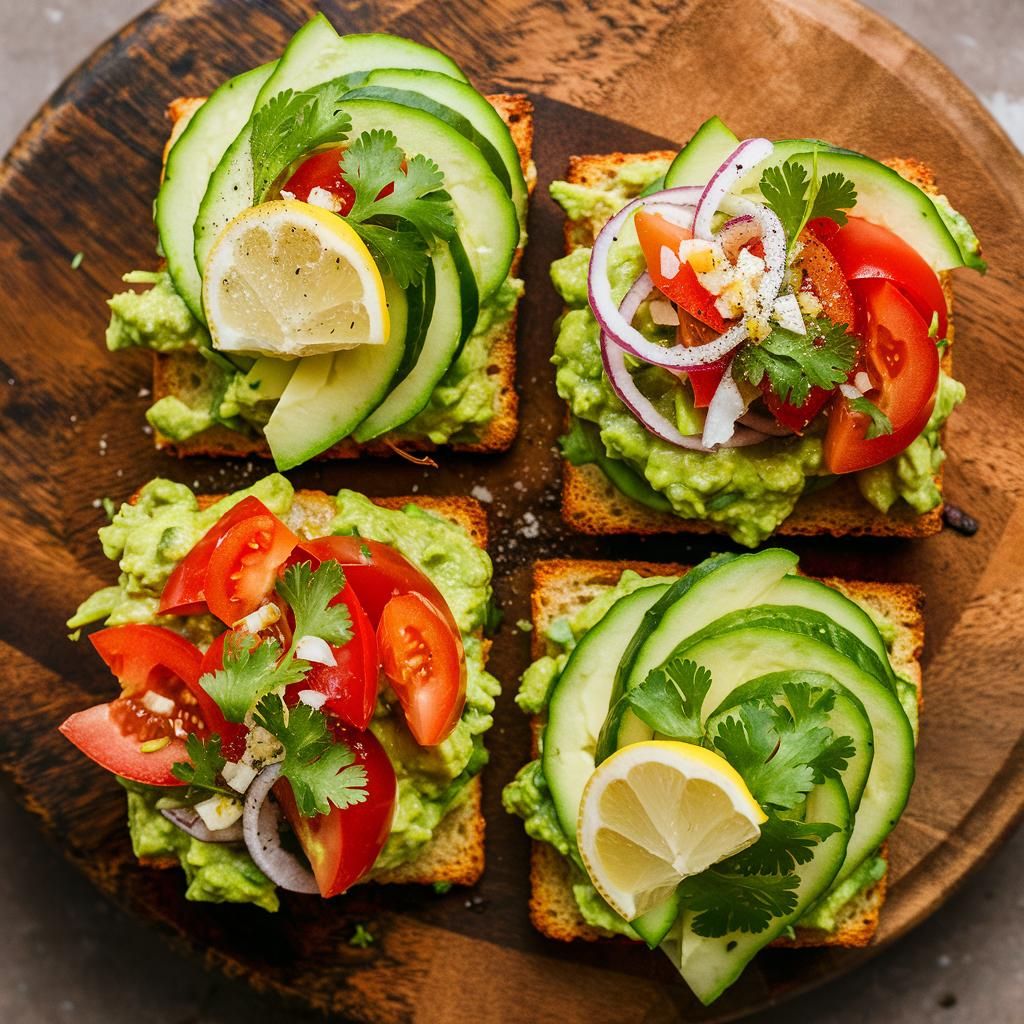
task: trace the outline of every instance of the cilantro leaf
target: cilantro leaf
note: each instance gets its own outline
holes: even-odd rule
[[[857,201],[857,193],[853,182],[838,172],[831,172],[822,177],[813,198],[808,219],[829,218],[842,227],[848,222],[845,211],[853,208]]]
[[[341,168],[355,192],[354,203],[346,218],[360,235],[384,270],[392,274],[402,288],[420,282],[424,275],[431,241],[452,237],[455,229],[454,211],[450,196],[443,190],[444,176],[437,164],[423,155],[405,156],[392,132],[379,128],[360,134],[344,153]],[[380,195],[389,185],[392,190],[386,195]]]
[[[309,90],[297,92],[287,89],[274,96],[254,114],[250,137],[250,151],[253,168],[253,202],[257,204],[263,201],[275,181],[296,160],[323,145],[345,141],[351,129],[351,118],[339,105],[348,88],[346,79],[336,79]]]
[[[786,916],[796,909],[799,880],[796,875],[743,875],[712,868],[684,880],[677,890],[684,908],[696,915],[691,923],[695,933],[705,937],[719,937],[733,932],[756,933],[766,929],[773,918]]]
[[[343,602],[331,603],[345,586],[345,574],[340,564],[333,560],[323,561],[314,572],[309,561],[288,567],[278,585],[278,594],[290,605],[295,617],[294,637],[318,636],[336,647],[348,642],[352,637],[350,612]]]
[[[735,372],[755,386],[759,386],[766,375],[774,393],[782,400],[799,407],[807,401],[812,385],[830,390],[846,380],[856,360],[859,340],[847,332],[848,325],[834,323],[822,316],[809,322],[807,335],[800,335],[777,326],[763,341],[742,346],[735,359]]]
[[[866,439],[873,439],[882,435],[892,434],[894,429],[890,419],[875,404],[864,396],[848,400],[851,411],[869,417],[870,421],[865,434]]]
[[[760,182],[760,190],[765,202],[778,216],[790,242],[797,237],[805,222],[807,209],[807,200],[810,183],[806,170],[802,164],[790,160],[779,166],[771,166],[765,169]]]
[[[259,639],[251,634],[231,633],[224,647],[223,669],[202,676],[199,683],[218,705],[228,721],[238,723],[244,720],[246,712],[264,696],[279,688],[301,680],[310,667],[307,662],[289,657],[280,660],[281,646],[277,640],[268,639],[257,645]]]
[[[838,826],[828,823],[805,822],[781,817],[774,813],[769,813],[768,820],[761,825],[761,834],[757,842],[727,861],[729,868],[742,875],[759,875],[788,874],[797,865],[805,864],[812,859],[816,845],[838,830]]]
[[[190,733],[186,740],[186,750],[189,762],[177,762],[172,765],[171,772],[174,777],[188,784],[184,799],[191,802],[209,793],[215,793],[237,798],[237,794],[217,784],[217,780],[226,762],[221,753],[221,736],[214,735],[203,741],[196,734]]]
[[[710,671],[692,661],[680,658],[674,658],[662,667],[654,670],[637,686],[627,692],[625,698],[636,715],[654,730],[671,738],[691,743],[700,743],[703,736],[703,729],[700,712],[712,682]]]
[[[275,736],[285,749],[284,758],[281,764],[282,775],[289,780],[299,812],[306,817],[328,813],[332,805],[342,810],[367,799],[365,767],[354,764],[354,755],[346,743],[333,741],[323,713],[301,703],[289,710],[278,696],[267,696],[255,708],[254,721]]]

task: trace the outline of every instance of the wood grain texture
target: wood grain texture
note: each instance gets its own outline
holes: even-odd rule
[[[103,347],[104,298],[117,289],[122,271],[154,261],[150,206],[159,172],[164,105],[176,95],[203,94],[223,78],[274,56],[313,7],[295,0],[180,0],[159,4],[105,45],[57,91],[0,168],[0,403],[0,473],[7,553],[0,578],[12,603],[0,626],[6,666],[0,686],[0,758],[21,797],[68,855],[112,898],[135,909],[216,966],[256,984],[364,1021],[449,1021],[471,1004],[484,1020],[604,1022],[630,1017],[650,1022],[728,1020],[847,969],[870,952],[770,950],[713,1009],[700,1009],[660,958],[599,943],[557,948],[533,932],[528,921],[528,839],[500,807],[500,790],[530,749],[527,724],[510,702],[516,678],[528,659],[529,638],[509,627],[496,639],[491,665],[506,683],[484,785],[489,863],[477,889],[440,896],[412,887],[374,887],[329,905],[291,897],[273,920],[250,908],[188,905],[179,873],[141,870],[129,855],[121,793],[53,731],[66,714],[109,695],[111,682],[97,659],[64,640],[63,621],[78,600],[113,576],[95,541],[100,496],[122,498],[157,473],[215,492],[250,481],[263,467],[245,462],[176,461],[156,453],[142,428],[150,364],[145,354],[110,356]],[[509,624],[527,615],[532,559],[566,555],[693,562],[726,542],[701,537],[591,538],[568,536],[558,516],[559,466],[552,448],[563,416],[548,361],[558,300],[547,281],[547,264],[561,253],[561,217],[543,188],[575,153],[648,150],[677,144],[714,111],[743,134],[823,136],[879,157],[909,153],[927,163],[980,233],[993,269],[985,279],[962,274],[957,289],[958,370],[970,397],[949,428],[946,496],[978,517],[983,528],[972,540],[947,532],[923,541],[794,539],[806,572],[918,583],[929,592],[925,707],[917,785],[892,854],[892,885],[879,932],[883,942],[903,933],[934,909],[1019,818],[1024,798],[1024,693],[1019,670],[1024,617],[1020,538],[1024,532],[1024,373],[1020,356],[1024,173],[1021,159],[974,98],[925,51],[850,0],[710,0],[599,5],[573,0],[438,3],[323,3],[341,29],[396,31],[448,49],[485,91],[526,91],[536,103],[538,189],[532,204],[518,375],[524,430],[507,456],[452,455],[436,473],[405,464],[316,465],[292,474],[298,487],[356,487],[372,494],[463,494],[479,483],[489,488],[497,587]],[[370,922],[379,942],[364,952],[346,943],[355,922]],[[738,52],[745,58],[726,72],[721,54]],[[68,262],[81,249],[86,258],[74,273]],[[39,202],[39,181],[57,201]]]

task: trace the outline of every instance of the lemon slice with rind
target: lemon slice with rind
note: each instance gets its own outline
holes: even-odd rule
[[[328,353],[363,345],[383,345],[389,336],[389,318],[381,274],[364,242],[344,219],[320,207],[293,200],[277,200],[246,209],[228,224],[210,251],[204,274],[203,301],[214,347],[221,351],[291,358]]]
[[[767,817],[748,790],[741,776],[721,756],[695,745],[671,741],[648,741],[625,746],[602,763],[592,774],[583,793],[578,823],[578,844],[585,867],[600,895],[626,920],[633,920],[667,901],[681,881],[754,844]]]

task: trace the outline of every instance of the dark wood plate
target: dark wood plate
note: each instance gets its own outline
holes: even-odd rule
[[[486,780],[488,871],[475,893],[369,887],[340,902],[287,899],[276,918],[248,908],[187,904],[180,873],[142,870],[129,855],[121,791],[54,732],[66,713],[107,697],[111,682],[90,650],[67,643],[62,622],[79,599],[112,578],[94,536],[103,516],[93,499],[120,498],[157,473],[217,491],[241,484],[266,468],[252,463],[178,462],[155,453],[142,429],[150,364],[143,355],[110,357],[103,347],[104,303],[125,270],[156,263],[150,213],[166,126],[162,109],[175,95],[204,93],[225,77],[271,58],[312,9],[302,2],[181,0],[159,4],[115,37],[69,78],[24,133],[0,171],[1,504],[6,537],[1,589],[11,603],[0,624],[6,668],[0,677],[0,757],[23,800],[73,861],[112,898],[131,907],[232,975],[357,1019],[383,1022],[448,1020],[466,1010],[487,1021],[727,1020],[850,968],[874,951],[768,951],[714,1008],[702,1011],[660,958],[615,944],[561,946],[542,940],[527,923],[527,841],[518,822],[503,814],[498,793],[528,752],[527,725],[510,698],[527,659],[528,638],[508,625],[495,644],[493,667],[505,682]],[[877,156],[912,155],[928,163],[978,230],[993,268],[986,278],[957,275],[957,364],[971,397],[948,431],[947,495],[979,518],[983,528],[972,540],[947,532],[924,542],[808,541],[795,544],[810,571],[918,582],[929,591],[926,696],[918,779],[909,809],[892,842],[892,880],[879,940],[890,942],[928,915],[1008,832],[1024,807],[1022,534],[1024,530],[1024,376],[1020,354],[1024,174],[1020,156],[968,91],[929,55],[878,17],[846,0],[730,0],[683,4],[394,2],[322,5],[342,30],[393,30],[451,51],[481,87],[527,91],[537,104],[537,161],[541,186],[533,202],[519,373],[524,427],[513,451],[502,459],[445,456],[437,473],[400,463],[320,464],[292,474],[299,486],[361,488],[372,494],[463,493],[481,483],[495,496],[490,507],[498,590],[510,625],[526,613],[531,559],[562,553],[686,561],[724,544],[681,538],[597,542],[567,535],[557,516],[559,469],[552,449],[561,416],[547,359],[558,302],[547,280],[547,264],[561,251],[561,220],[544,187],[575,153],[641,150],[683,139],[713,111],[742,134],[824,137]],[[364,952],[346,944],[355,922],[372,920],[380,941]],[[528,510],[540,517],[541,535],[522,530]],[[68,263],[79,249],[86,255],[77,272]]]

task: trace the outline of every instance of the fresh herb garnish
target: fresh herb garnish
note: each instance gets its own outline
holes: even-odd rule
[[[226,762],[221,753],[221,737],[215,734],[204,741],[192,732],[186,739],[186,752],[189,758],[189,762],[177,762],[171,766],[172,776],[189,785],[184,797],[187,802],[191,802],[210,793],[236,798],[237,794],[217,784],[217,780]]]
[[[249,145],[253,168],[253,203],[258,204],[264,201],[272,185],[293,162],[321,146],[345,141],[351,129],[351,118],[340,106],[341,99],[349,88],[344,80],[328,82],[309,90],[296,92],[288,88],[273,97],[254,114]]]
[[[700,743],[704,733],[701,717],[701,709],[712,682],[710,671],[692,661],[674,657],[662,667],[654,670],[637,686],[627,691],[625,698],[635,714],[655,731],[667,737],[689,743]]]
[[[406,157],[393,133],[386,130],[374,129],[359,136],[343,153],[342,168],[346,179],[355,191],[355,202],[345,218],[360,235],[383,270],[388,271],[402,288],[421,282],[426,272],[430,244],[437,239],[449,239],[455,231],[454,212],[450,197],[443,189],[444,177],[436,163],[421,154]],[[387,195],[380,195],[389,185],[394,189]]]
[[[790,914],[796,908],[799,880],[795,874],[749,876],[714,867],[684,880],[679,887],[678,894],[684,907],[695,915],[692,921],[693,932],[704,937],[720,937],[731,932],[757,933],[768,927],[772,919]]]
[[[848,400],[851,411],[868,417],[870,421],[865,434],[865,439],[873,439],[883,435],[892,434],[894,429],[891,421],[885,413],[874,403],[864,396]]]
[[[290,782],[298,811],[305,817],[328,813],[332,805],[342,810],[367,799],[365,767],[354,764],[354,756],[348,745],[333,740],[323,713],[301,703],[289,710],[278,695],[268,695],[255,707],[254,722],[270,732],[284,747],[284,756],[281,766],[282,775]]]
[[[858,198],[854,183],[839,172],[832,172],[819,179],[817,169],[817,152],[812,156],[812,169],[810,177],[804,165],[791,159],[780,166],[769,166],[763,173],[760,184],[760,190],[766,203],[778,216],[786,233],[791,251],[808,220],[824,217],[832,220],[841,226],[847,223],[846,211],[854,207]]]
[[[357,948],[366,949],[375,942],[375,937],[363,924],[358,923],[353,934],[349,940],[349,945]]]
[[[295,616],[294,636],[318,636],[334,646],[341,646],[351,639],[351,617],[347,606],[342,601],[332,606],[331,602],[345,587],[345,572],[336,560],[323,561],[314,573],[309,561],[288,567],[277,587],[278,593],[290,606]]]
[[[770,811],[767,821],[761,825],[761,835],[757,842],[745,850],[729,859],[729,867],[741,875],[758,875],[789,874],[795,866],[809,862],[813,856],[815,846],[839,829],[835,824],[820,822],[805,822],[782,817]]]
[[[823,316],[810,320],[805,336],[776,326],[762,342],[744,345],[735,356],[734,372],[757,387],[767,375],[772,390],[781,400],[799,407],[806,402],[812,386],[830,389],[845,381],[856,360],[859,342],[857,338],[847,332],[848,325],[834,323]]]

